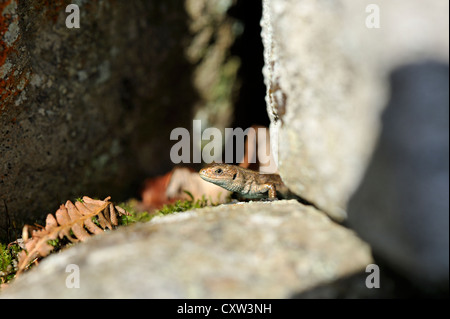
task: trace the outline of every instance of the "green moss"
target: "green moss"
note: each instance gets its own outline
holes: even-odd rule
[[[67,244],[63,242],[58,238],[53,240],[48,240],[47,243],[52,246],[54,247],[54,251],[58,251],[64,244]]]
[[[14,277],[17,270],[17,261],[18,257],[17,256],[21,249],[17,244],[13,244],[7,245],[0,242],[0,284],[6,283]]]
[[[204,195],[201,199],[195,200],[195,199],[191,193],[187,191],[183,191],[191,198],[188,200],[178,200],[173,204],[164,205],[159,211],[158,209],[158,215],[165,215],[182,212],[194,209],[201,208],[208,206],[209,202]]]
[[[183,191],[191,198],[187,200],[178,200],[172,204],[165,204],[162,208],[152,211],[154,212],[140,211],[137,208],[137,200],[131,200],[127,202],[117,205],[129,212],[132,216],[121,216],[121,225],[127,225],[132,224],[138,222],[146,222],[150,221],[153,217],[166,215],[183,212],[194,209],[202,208],[208,206],[216,206],[217,204],[212,202],[212,200],[208,200],[204,195],[201,199],[196,200],[192,194],[187,191]]]
[[[138,201],[134,199],[116,205],[126,210],[129,214],[130,212],[131,216],[123,215],[121,216],[119,221],[120,225],[127,225],[139,222],[145,222],[149,221],[153,217],[150,213],[146,211],[142,211],[138,209]]]

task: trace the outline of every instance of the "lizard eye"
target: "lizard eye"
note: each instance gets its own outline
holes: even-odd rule
[[[237,174],[236,172],[233,176],[233,180],[235,180],[237,176]]]
[[[218,174],[222,174],[223,170],[221,168],[217,168],[219,169],[216,169],[215,173]]]

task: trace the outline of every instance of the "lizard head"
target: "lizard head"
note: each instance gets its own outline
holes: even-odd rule
[[[236,179],[238,173],[235,167],[231,165],[219,163],[215,163],[207,166],[199,171],[199,174],[201,178],[209,182],[211,182],[217,185],[223,185],[227,184],[231,181]]]

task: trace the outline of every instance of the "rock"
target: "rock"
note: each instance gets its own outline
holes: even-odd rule
[[[122,228],[94,238],[46,258],[34,269],[20,277],[1,293],[1,298],[285,298],[308,289],[360,271],[372,262],[370,248],[351,231],[333,222],[322,213],[310,206],[305,206],[295,201],[278,201],[274,202],[256,202],[225,205],[156,218],[150,222]],[[66,267],[72,264],[79,266],[80,288],[68,289],[65,283],[70,273],[66,272]]]
[[[25,223],[40,221],[60,203],[84,195],[103,198],[111,194],[115,201],[125,199],[134,191],[129,187],[143,180],[143,176],[160,174],[169,171],[173,164],[170,160],[170,131],[176,127],[191,128],[194,115],[208,119],[208,125],[221,127],[226,126],[231,105],[231,90],[239,63],[228,52],[235,36],[232,30],[235,22],[226,15],[226,10],[234,1],[182,1],[160,2],[139,1],[111,3],[105,0],[92,2],[74,1],[80,8],[80,29],[67,29],[65,22],[66,18],[65,7],[68,1],[10,0],[0,2],[0,239],[4,241],[16,239],[12,225],[18,228]],[[220,100],[221,114],[209,106]]]
[[[448,64],[426,62],[405,66],[395,71],[391,77],[391,86],[392,90],[390,102],[383,116],[383,130],[373,158],[361,185],[351,200],[349,207],[349,225],[371,244],[375,253],[398,272],[428,293],[436,294],[440,291],[448,291],[449,273],[449,111],[449,71]]]
[[[380,28],[368,28],[365,21],[371,23],[374,12],[372,0],[360,1],[356,4],[349,0],[332,1],[298,0],[264,0],[262,21],[265,63],[264,74],[267,91],[266,100],[268,112],[271,119],[271,146],[278,160],[279,172],[285,182],[292,190],[319,207],[335,219],[341,220],[346,217],[346,207],[349,199],[359,184],[370,159],[380,128],[380,115],[387,102],[388,86],[387,76],[391,70],[400,64],[433,57],[440,61],[448,62],[448,1],[376,1],[380,16]]]

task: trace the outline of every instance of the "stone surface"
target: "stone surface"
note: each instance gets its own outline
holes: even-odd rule
[[[191,128],[194,114],[209,119],[208,124],[223,127],[229,121],[230,93],[239,62],[227,53],[234,39],[234,21],[225,14],[234,1],[132,1],[6,0],[0,2],[0,240],[14,240],[17,236],[12,227],[20,228],[21,224],[40,221],[61,202],[83,195],[102,197],[110,195],[116,200],[126,199],[133,191],[132,186],[142,181],[144,176],[157,175],[170,170],[170,131],[176,127]],[[70,2],[80,6],[80,29],[67,29],[65,23],[66,17],[65,8]],[[221,114],[210,106],[220,100]]]
[[[278,201],[274,202],[258,202],[225,205],[156,218],[149,223],[122,228],[110,233],[95,237],[83,244],[79,244],[60,253],[47,257],[34,269],[20,277],[1,293],[1,298],[286,298],[314,287],[363,270],[372,260],[370,248],[350,230],[333,222],[324,214],[309,206],[304,206],[295,201]],[[68,264],[78,265],[80,272],[80,289],[67,289],[65,283],[69,274],[65,271]]]
[[[373,157],[362,183],[349,204],[349,225],[371,244],[375,253],[382,257],[395,269],[424,290],[433,293],[440,290],[448,292],[449,272],[449,92],[449,69],[447,64],[433,63],[410,64],[397,70],[391,75],[391,99],[383,117],[383,130]]]
[[[355,2],[351,0],[332,1],[298,0],[263,0],[264,11],[262,20],[265,62],[264,75],[267,88],[266,102],[271,122],[272,148],[278,159],[280,175],[290,188],[337,219],[345,219],[347,202],[361,180],[373,150],[380,128],[380,115],[387,102],[389,84],[386,79],[389,72],[399,64],[431,58],[448,63],[449,2],[445,1],[394,1],[386,0],[377,2],[380,14],[380,28],[367,28],[366,21],[374,12],[366,8],[374,2],[369,0]]]

